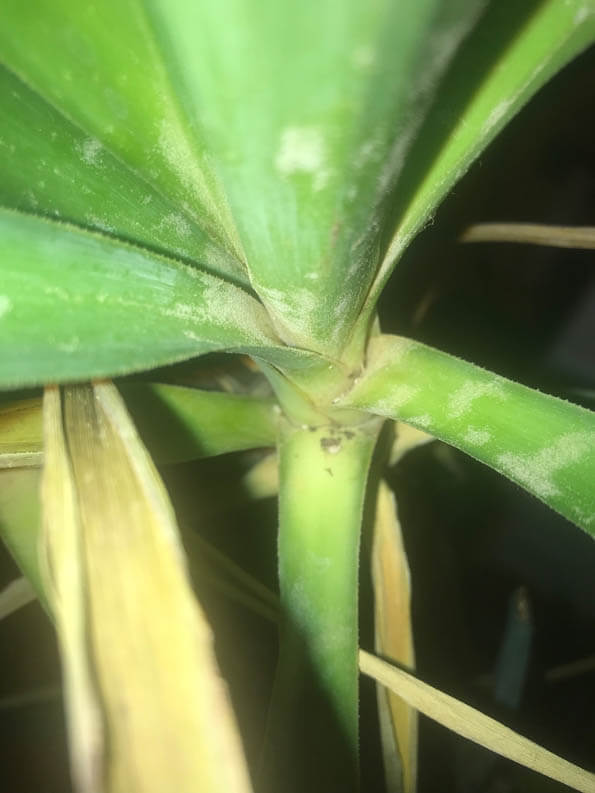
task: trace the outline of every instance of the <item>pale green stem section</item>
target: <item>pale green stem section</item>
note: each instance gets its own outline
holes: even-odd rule
[[[263,782],[267,790],[289,789],[297,791],[355,790],[357,786],[358,705],[358,641],[358,564],[361,521],[369,466],[380,422],[374,420],[358,427],[294,427],[285,422],[280,432],[280,513],[279,562],[282,616],[280,659],[271,708],[263,768]]]

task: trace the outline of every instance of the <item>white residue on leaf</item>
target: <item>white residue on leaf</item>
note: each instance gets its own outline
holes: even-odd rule
[[[191,227],[189,222],[181,214],[172,212],[165,215],[161,220],[159,224],[159,228],[165,227],[171,230],[180,237],[188,237],[191,233]]]
[[[376,53],[373,46],[369,44],[359,44],[354,50],[351,57],[353,65],[358,69],[364,70],[373,66],[376,60]]]
[[[103,150],[103,146],[99,140],[95,138],[87,138],[78,144],[77,145],[77,149],[82,160],[88,165],[98,165],[100,161]]]
[[[324,188],[328,182],[329,174],[326,164],[326,155],[324,138],[320,130],[314,126],[289,126],[282,131],[279,147],[274,162],[276,170],[285,177],[300,173],[312,175],[312,187],[315,192]]]
[[[578,462],[587,454],[593,451],[595,444],[595,432],[570,432],[559,437],[549,445],[534,453],[528,454],[509,452],[497,456],[497,462],[505,472],[532,492],[543,498],[559,495],[560,490],[553,477],[556,473],[567,466]]]
[[[0,319],[7,314],[12,310],[13,305],[11,300],[8,296],[0,295]]]
[[[406,420],[412,424],[420,426],[424,428],[429,428],[432,424],[432,417],[428,414],[423,414],[423,415],[411,417]]]
[[[391,391],[389,396],[383,399],[375,400],[371,403],[375,413],[388,416],[393,417],[398,410],[409,402],[416,396],[420,389],[406,384],[401,384],[394,387]]]
[[[278,331],[285,342],[289,344],[296,343],[301,343],[313,337],[314,315],[319,305],[319,299],[315,293],[305,288],[298,288],[288,291],[258,286],[258,293],[278,326]],[[290,334],[282,333],[285,328]]]
[[[85,218],[86,222],[93,227],[106,232],[111,233],[115,233],[116,230],[114,226],[109,223],[106,218],[91,214],[87,214]]]
[[[182,132],[173,124],[167,120],[163,120],[160,125],[159,132],[159,151],[186,189],[193,191],[201,200],[205,201],[204,177],[199,165]]]
[[[577,9],[575,15],[573,19],[573,24],[578,27],[582,24],[591,16],[595,13],[595,8],[592,7],[592,5],[584,4],[586,5],[580,5]]]
[[[590,514],[586,512],[579,506],[572,506],[572,511],[576,518],[583,526],[588,527],[595,525],[595,513]]]
[[[261,306],[253,299],[240,290],[236,289],[225,283],[212,280],[203,274],[199,274],[202,281],[200,292],[195,301],[191,303],[179,301],[162,313],[196,326],[186,328],[183,332],[189,339],[206,341],[213,338],[221,338],[221,333],[232,332],[232,338],[228,341],[239,344],[270,345],[274,339]],[[198,336],[189,335],[196,332]]]
[[[489,442],[492,438],[491,433],[486,430],[470,426],[469,426],[463,438],[464,441],[475,446],[482,446]]]
[[[449,397],[447,407],[447,414],[449,418],[457,418],[467,413],[471,408],[475,400],[487,396],[496,398],[502,400],[506,398],[506,394],[504,388],[498,383],[493,381],[489,382],[485,382],[467,381]]]

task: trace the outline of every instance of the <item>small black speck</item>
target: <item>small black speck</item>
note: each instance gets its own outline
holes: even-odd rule
[[[332,477],[333,475],[332,469],[330,468],[325,468],[324,470]]]

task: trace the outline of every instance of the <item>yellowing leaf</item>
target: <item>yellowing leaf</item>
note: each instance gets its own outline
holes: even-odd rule
[[[45,541],[54,588],[71,728],[71,748],[79,791],[108,793],[216,793],[247,793],[251,786],[226,690],[217,670],[211,631],[191,589],[173,511],[163,486],[113,384],[65,388],[62,402],[57,391],[48,388],[45,399],[46,453],[43,493]]]
[[[595,789],[595,775],[586,771],[545,749],[484,714],[418,679],[404,670],[396,667],[360,649],[359,654],[360,671],[395,692],[411,705],[425,715],[466,738],[490,750],[542,774],[584,793],[593,793]]]
[[[9,468],[41,465],[42,460],[41,437],[41,401],[38,397],[16,401],[11,401],[0,405],[0,468]]]
[[[414,668],[415,661],[410,606],[410,575],[393,493],[385,482],[381,480],[378,491],[372,549],[372,572],[375,613],[375,638],[376,650],[380,655],[388,657],[409,668]],[[415,790],[417,765],[417,713],[399,696],[379,685],[377,689],[381,736],[388,790],[392,793],[400,792],[411,793]]]

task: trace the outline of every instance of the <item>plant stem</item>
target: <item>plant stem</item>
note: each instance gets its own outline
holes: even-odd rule
[[[296,427],[284,421],[280,435],[280,510],[279,565],[282,616],[279,660],[263,755],[261,789],[273,791],[355,791],[358,786],[358,664],[358,568],[360,531],[368,470],[380,423],[375,421],[354,427]]]

